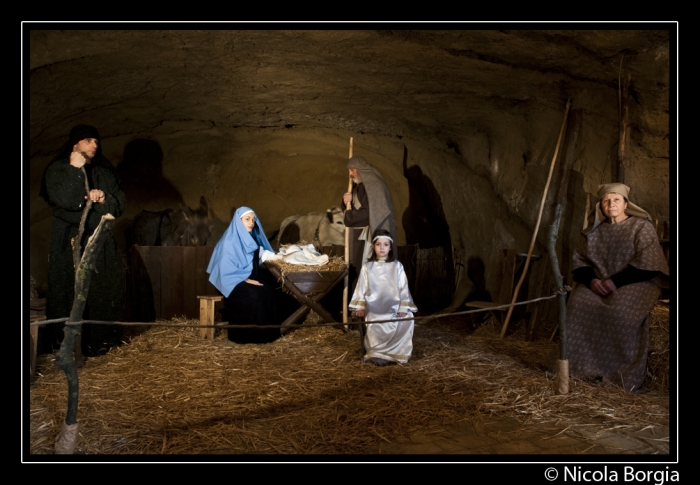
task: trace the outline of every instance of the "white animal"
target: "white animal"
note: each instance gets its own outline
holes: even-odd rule
[[[333,206],[324,213],[318,212],[311,212],[302,216],[296,215],[285,218],[281,224],[277,239],[277,247],[283,244],[295,244],[301,241],[311,244],[320,251],[323,246],[340,245],[344,245],[345,226],[343,222],[343,214],[341,208],[337,206]]]

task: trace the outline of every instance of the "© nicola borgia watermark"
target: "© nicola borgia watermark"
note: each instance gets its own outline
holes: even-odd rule
[[[667,466],[659,470],[636,470],[631,466],[625,466],[622,471],[610,469],[606,466],[601,469],[590,469],[580,466],[571,467],[565,466],[561,472],[554,467],[547,468],[544,473],[546,479],[551,482],[557,481],[570,482],[632,482],[659,485],[663,485],[669,482],[679,482],[679,472],[672,470]]]

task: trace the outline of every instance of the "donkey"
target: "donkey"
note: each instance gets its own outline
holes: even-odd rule
[[[180,203],[180,209],[176,210],[168,208],[162,211],[148,211],[144,210],[135,217],[130,228],[130,239],[132,245],[147,246],[206,246],[211,233],[208,214],[208,204],[203,195],[200,199],[200,208],[192,209],[185,205]]]

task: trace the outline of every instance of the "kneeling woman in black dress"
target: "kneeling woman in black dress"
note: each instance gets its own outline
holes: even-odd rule
[[[247,207],[241,207],[236,211],[232,221],[215,248],[208,266],[209,280],[224,296],[224,319],[231,325],[279,325],[300,306],[294,297],[283,292],[280,285],[262,263],[270,259],[277,259],[282,257],[275,254],[253,210]],[[228,328],[228,340],[239,343],[270,343],[280,337],[280,328],[240,329]]]

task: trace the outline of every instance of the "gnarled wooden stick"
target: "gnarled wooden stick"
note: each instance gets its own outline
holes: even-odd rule
[[[110,213],[102,216],[100,223],[88,240],[83,254],[76,269],[74,288],[74,299],[70,316],[64,328],[64,337],[57,355],[56,365],[65,372],[68,383],[68,403],[65,424],[56,439],[56,454],[72,453],[77,439],[76,429],[79,388],[76,362],[74,358],[74,349],[77,338],[81,335],[82,325],[73,323],[82,321],[82,317],[87,299],[90,282],[96,259],[103,244],[109,228],[115,219]]]
[[[87,218],[93,204],[92,200],[89,197],[90,188],[89,187],[88,177],[83,165],[80,169],[84,176],[84,183],[86,194],[86,203],[82,213],[77,236],[71,241],[72,245],[72,250],[74,271],[77,269],[80,262],[82,249],[81,244],[86,224]]]
[[[84,176],[84,184],[86,196],[86,202],[82,213],[77,235],[71,241],[73,261],[73,267],[76,274],[80,263],[82,251],[82,242],[88,216],[92,207],[93,203],[89,196],[90,190],[87,174],[84,165],[80,169]],[[75,357],[79,367],[83,365],[85,359],[82,352],[81,332],[74,336],[74,349]]]

